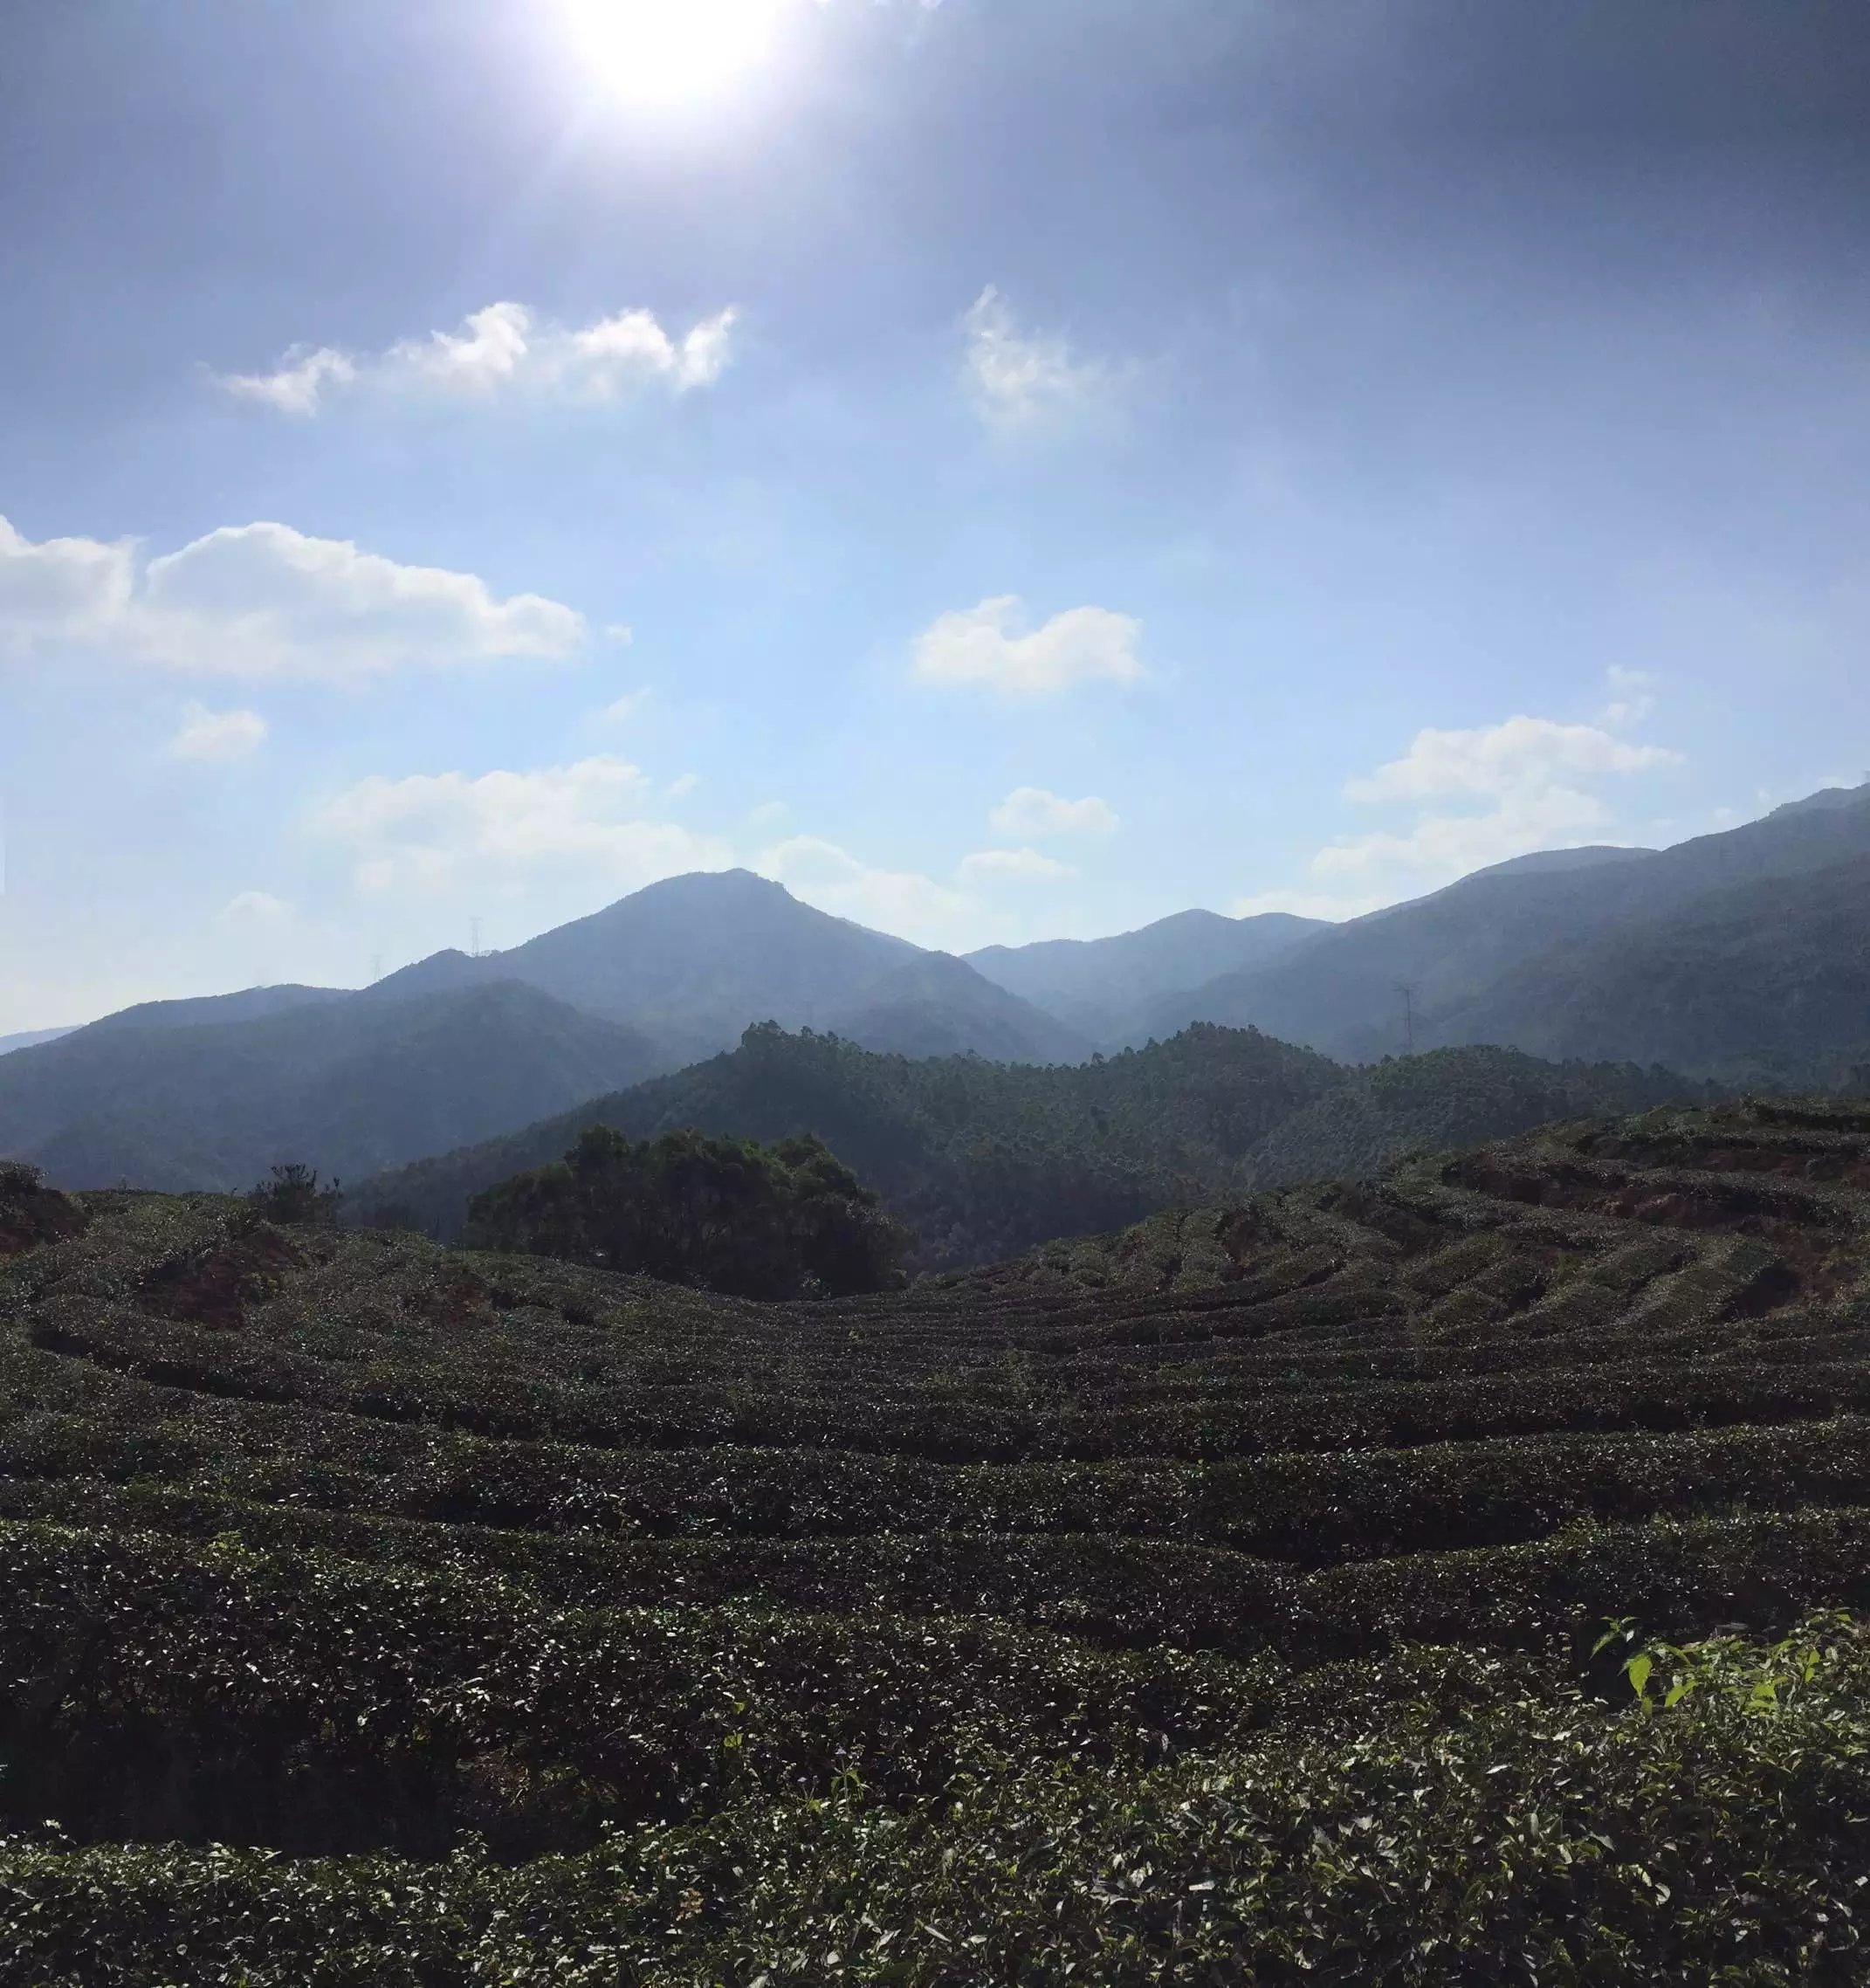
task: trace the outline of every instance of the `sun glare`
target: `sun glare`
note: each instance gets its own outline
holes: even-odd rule
[[[713,94],[758,65],[769,50],[779,17],[791,0],[563,0],[579,58],[602,86],[640,103],[674,105]]]

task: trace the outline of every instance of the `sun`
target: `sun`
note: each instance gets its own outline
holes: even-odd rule
[[[757,65],[768,52],[779,18],[792,0],[561,0],[578,58],[603,88],[642,104],[675,106],[714,94]]]

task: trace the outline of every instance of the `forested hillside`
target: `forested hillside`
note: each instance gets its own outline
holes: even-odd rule
[[[1055,1236],[1120,1226],[1162,1207],[1287,1181],[1378,1169],[1406,1151],[1519,1131],[1549,1119],[1633,1109],[1693,1094],[1695,1088],[1667,1072],[1615,1066],[1562,1068],[1500,1050],[1448,1053],[1360,1074],[1253,1031],[1197,1026],[1168,1041],[1081,1066],[1040,1070],[959,1056],[922,1061],[876,1055],[830,1036],[753,1028],[735,1052],[590,1104],[521,1133],[430,1159],[361,1185],[350,1205],[352,1220],[397,1220],[451,1237],[460,1233],[469,1197],[512,1174],[559,1158],[583,1126],[602,1123],[637,1138],[682,1127],[766,1142],[816,1134],[854,1166],[917,1236],[919,1267],[987,1261]]]
[[[1377,1183],[1268,1194],[864,1300],[761,1305],[526,1257],[471,1255],[411,1237],[279,1226],[245,1201],[107,1193],[69,1199],[0,1173],[0,1965],[21,1984],[469,1988],[753,1988],[1358,1983],[1856,1984],[1870,1792],[1867,1640],[1847,1612],[1870,1610],[1870,1114],[1838,1106],[1755,1106],[1599,1122],[1406,1166]]]
[[[1260,1028],[1335,1056],[1368,1062],[1404,1049],[1406,1000],[1417,1047],[1501,1042],[1538,1053],[1660,1062],[1696,1076],[1728,1077],[1753,1054],[1752,1071],[1804,1086],[1821,1082],[1862,1043],[1865,863],[1870,863],[1870,788],[1826,790],[1746,825],[1655,851],[1558,851],[1477,872],[1431,896],[1365,916],[1314,937],[1263,967],[1234,973],[1154,1004],[1141,1025],[1161,1035],[1197,1019]],[[1808,1003],[1783,999],[1810,970],[1822,976]]]
[[[491,1133],[641,1077],[658,1066],[653,1046],[631,1030],[574,1011],[529,987],[504,983],[402,998],[342,995],[235,1006],[237,1020],[193,1021],[168,1010],[220,1012],[216,1003],[157,1003],[0,1059],[0,1156],[31,1159],[66,1185],[226,1189],[250,1184],[278,1159],[303,1160],[327,1173],[356,1176]]]
[[[1252,1186],[1274,1187],[1307,1180],[1369,1178],[1412,1152],[1441,1150],[1518,1134],[1555,1121],[1619,1113],[1715,1093],[1715,1087],[1695,1085],[1670,1070],[1619,1063],[1544,1061],[1514,1049],[1477,1047],[1430,1051],[1346,1071],[1340,1083],[1265,1133],[1244,1159],[1243,1176]]]
[[[1586,943],[1552,947],[1502,976],[1478,999],[1430,1022],[1438,1033],[1512,1042],[1538,1056],[1571,1057],[1623,1053],[1642,1060],[1658,1058],[1764,1089],[1832,1087],[1861,1082],[1856,1071],[1870,1063],[1870,855],[1799,877],[1746,884],[1708,894],[1672,917],[1648,918]]]

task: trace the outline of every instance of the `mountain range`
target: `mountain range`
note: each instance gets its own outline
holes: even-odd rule
[[[1825,790],[1750,824],[1658,850],[1605,848],[1539,852],[1479,871],[1436,893],[1337,925],[1276,914],[1238,919],[1193,910],[1109,939],[986,948],[964,959],[929,951],[802,905],[780,885],[741,870],[673,877],[501,953],[437,953],[362,990],[292,986],[139,1005],[51,1040],[0,1040],[0,1154],[36,1161],[60,1185],[234,1187],[283,1158],[354,1178],[492,1138],[731,1051],[755,1022],[830,1035],[883,1056],[1062,1067],[1177,1035],[1195,1022],[1249,1028],[1343,1066],[1405,1052],[1493,1043],[1549,1060],[1653,1063],[1729,1088],[1861,1086],[1870,1077],[1870,788]]]
[[[1870,1054],[1870,788],[1826,790],[1747,825],[1658,850],[1596,850],[1555,852],[1480,871],[1433,895],[1310,934],[1264,965],[1234,971],[1194,989],[1160,997],[1122,1039],[1167,1035],[1195,1020],[1255,1027],[1338,1057],[1360,1062],[1406,1049],[1493,1042],[1544,1055],[1660,1060],[1700,1077],[1796,1087],[1838,1083]]]

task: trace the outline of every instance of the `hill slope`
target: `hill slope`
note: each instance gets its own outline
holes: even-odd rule
[[[602,1122],[639,1139],[681,1126],[770,1142],[809,1132],[824,1139],[918,1235],[923,1264],[978,1261],[1026,1248],[1048,1235],[1129,1221],[1167,1202],[1211,1192],[1261,1134],[1338,1081],[1342,1072],[1327,1060],[1249,1033],[1198,1028],[1152,1051],[1093,1064],[1043,1069],[962,1056],[916,1060],[870,1052],[835,1037],[787,1034],[770,1026],[748,1030],[739,1049],[467,1151],[443,1154],[359,1187],[356,1214],[387,1208],[446,1235],[458,1235],[469,1195],[514,1173],[559,1157],[583,1126]]]
[[[1083,1066],[1045,1070],[989,1064],[973,1056],[920,1061],[871,1054],[838,1039],[751,1029],[737,1051],[466,1151],[439,1155],[358,1187],[352,1212],[358,1219],[396,1218],[449,1236],[459,1235],[471,1194],[560,1155],[586,1125],[602,1122],[638,1138],[681,1126],[766,1141],[815,1132],[877,1191],[920,1240],[917,1262],[925,1268],[1007,1255],[1048,1237],[1113,1226],[1163,1207],[1265,1184],[1378,1169],[1413,1148],[1518,1131],[1539,1122],[1683,1098],[1693,1088],[1669,1073],[1626,1068],[1564,1069],[1490,1049],[1426,1057],[1362,1074],[1253,1032],[1197,1026],[1171,1041]]]
[[[297,1160],[340,1175],[360,1174],[501,1130],[654,1069],[655,1049],[635,1032],[578,1014],[530,988],[501,983],[424,997],[319,999],[237,1022],[127,1025],[118,1016],[0,1062],[0,1154],[38,1161],[60,1183],[93,1187],[127,1180],[141,1187],[230,1187],[248,1185],[276,1160]]]
[[[1510,1041],[1540,1056],[1660,1058],[1766,1088],[1845,1082],[1854,1066],[1870,1063],[1870,855],[1804,875],[1737,885],[1706,894],[1672,915],[1647,918],[1578,944],[1550,948],[1498,977],[1479,997],[1426,1019],[1426,1033],[1446,1039]]]
[[[1206,984],[1221,975],[1262,966],[1310,936],[1330,929],[1323,922],[1277,913],[1238,919],[1192,909],[1131,932],[1093,940],[1046,940],[1015,947],[993,946],[968,954],[968,963],[999,985],[1103,1041],[1118,1035],[1155,999]]]
[[[1854,1980],[1870,1668],[1862,1634],[1806,1613],[1870,1606],[1869,1115],[1839,1109],[1759,1107],[1599,1123],[1406,1167],[1376,1186],[1269,1194],[871,1301],[759,1306],[524,1258],[471,1256],[406,1237],[277,1229],[229,1200],[100,1194],[73,1204],[0,1175],[0,1645],[10,1683],[0,1799],[0,1928],[21,1982],[464,1983],[570,1984],[747,1982],[1191,1988],[1242,1979],[1464,1981]],[[1609,1616],[1636,1619],[1639,1639],[1591,1654]]]
[[[1516,1015],[1488,1006],[1495,984],[1536,961],[1601,941],[1612,955],[1655,922],[1680,917],[1716,893],[1812,874],[1870,856],[1870,789],[1830,791],[1733,830],[1606,863],[1511,865],[1477,873],[1435,894],[1334,927],[1263,969],[1226,976],[1193,993],[1158,1002],[1147,1020],[1150,1034],[1168,1034],[1193,1018],[1259,1028],[1336,1056],[1366,1061],[1403,1047],[1401,985],[1409,985],[1427,1028],[1417,1042],[1484,1041],[1483,1027],[1517,1048],[1537,1047],[1512,1033]],[[1636,1045],[1645,1021],[1646,989],[1633,986],[1626,1002],[1593,1038],[1593,1053],[1623,1058],[1651,1054],[1693,1073],[1710,1067],[1688,1055],[1694,1038],[1663,1036],[1645,1051]],[[1819,1056],[1845,1047],[1835,1041],[1807,1044]]]
[[[57,1040],[74,1031],[70,1027],[49,1029],[21,1032],[0,1037],[0,1056]]]

